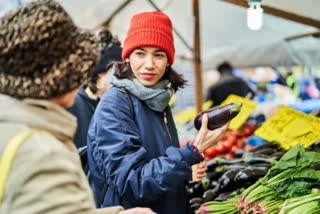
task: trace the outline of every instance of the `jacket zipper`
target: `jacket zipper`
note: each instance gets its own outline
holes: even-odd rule
[[[164,118],[164,122],[166,130],[168,134],[170,140],[170,144],[173,145],[172,138],[172,137],[169,130],[168,126],[168,122],[166,113],[165,110],[163,114]]]

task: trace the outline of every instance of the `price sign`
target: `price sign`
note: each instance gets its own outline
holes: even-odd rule
[[[245,122],[255,109],[257,105],[257,102],[255,102],[249,99],[235,95],[232,94],[228,96],[226,100],[223,101],[221,105],[224,105],[233,102],[242,102],[243,105],[239,114],[234,118],[232,120],[230,124],[229,128],[235,130],[240,128]]]
[[[288,150],[292,147],[297,144],[301,144],[307,148],[318,140],[320,139],[320,119],[314,116],[303,113],[290,108],[286,106],[281,106],[277,112],[268,120],[262,124],[262,126],[255,131],[255,134],[259,136],[268,141],[274,141],[279,143],[281,147]]]

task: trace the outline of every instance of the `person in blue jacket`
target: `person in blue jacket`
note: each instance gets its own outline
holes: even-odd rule
[[[122,50],[120,42],[112,36],[111,32],[106,28],[99,28],[97,33],[99,42],[97,43],[101,46],[101,50],[100,58],[97,65],[95,67],[90,73],[87,82],[79,88],[73,107],[68,108],[68,111],[74,115],[77,119],[77,129],[74,138],[74,142],[77,148],[81,148],[87,146],[87,140],[88,128],[96,107],[100,100],[102,96],[111,86],[109,82],[110,73],[112,66],[112,61],[121,61],[121,52]]]
[[[188,143],[183,147],[179,148],[179,143],[176,129],[170,108],[168,104],[171,97],[178,89],[183,87],[186,82],[181,75],[172,69],[175,51],[172,32],[172,25],[168,16],[160,12],[145,12],[134,15],[131,19],[129,30],[123,44],[122,57],[124,61],[114,64],[111,79],[112,87],[103,96],[98,105],[91,122],[88,133],[88,158],[91,175],[91,183],[96,199],[101,199],[101,206],[121,205],[126,208],[138,206],[145,206],[160,214],[186,214],[191,212],[188,202],[185,182],[192,176],[192,165],[199,163],[203,160],[202,152],[216,143],[228,125],[212,131],[207,130],[208,116],[203,116],[202,126],[195,139],[194,143]],[[198,176],[205,176],[206,166],[198,168]]]

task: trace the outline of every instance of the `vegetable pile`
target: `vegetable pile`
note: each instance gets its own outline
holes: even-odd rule
[[[230,214],[234,213],[249,214],[302,214],[306,213],[310,214],[315,213],[320,213],[320,195],[319,191],[320,187],[320,153],[305,150],[302,145],[297,145],[291,149],[270,169],[266,175],[241,193],[230,199],[224,202],[212,201],[203,204],[198,211],[198,213],[206,214],[210,213],[221,214]]]
[[[189,194],[191,207],[193,210],[197,210],[202,204],[213,200],[218,201],[225,201],[241,193],[243,189],[252,185],[260,178],[266,175],[268,171],[276,161],[280,159],[284,152],[277,144],[271,143],[267,143],[262,145],[261,145],[250,151],[238,151],[237,159],[226,159],[221,157],[217,157],[208,161],[207,163],[208,171],[208,175],[199,182],[193,182],[189,183],[187,190]]]
[[[235,157],[235,153],[240,149],[245,150],[250,150],[254,147],[245,144],[247,138],[253,134],[257,127],[257,125],[253,123],[246,123],[238,130],[230,130],[226,131],[219,142],[215,145],[207,149],[204,153],[205,157],[210,160],[211,159],[218,156],[224,155],[227,159],[231,159]]]

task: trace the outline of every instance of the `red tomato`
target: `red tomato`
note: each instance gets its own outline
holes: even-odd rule
[[[233,159],[234,157],[232,153],[228,153],[223,156],[227,159]]]
[[[251,145],[245,145],[244,148],[245,151],[249,151],[253,149],[254,147]]]
[[[233,142],[232,142],[228,140],[224,142],[223,143],[224,148],[225,146],[225,151],[230,151],[233,145]]]
[[[214,158],[218,154],[216,149],[214,145],[213,147],[211,147],[204,151],[204,155],[210,159]]]
[[[219,145],[215,146],[216,152],[217,150],[217,155],[223,154],[225,151],[225,147],[221,144],[217,144]]]
[[[231,147],[231,152],[234,153],[239,149],[236,145],[235,145]]]
[[[244,144],[244,141],[241,139],[239,139],[236,144],[237,147],[239,148],[243,148]]]
[[[237,137],[233,135],[229,135],[227,140],[232,144],[236,143],[237,139]]]
[[[241,135],[241,134],[240,130],[233,130],[232,133],[232,135],[236,137],[240,137]]]
[[[249,123],[245,124],[245,126],[243,132],[244,136],[250,136],[254,133],[255,129],[255,126],[252,124]]]

